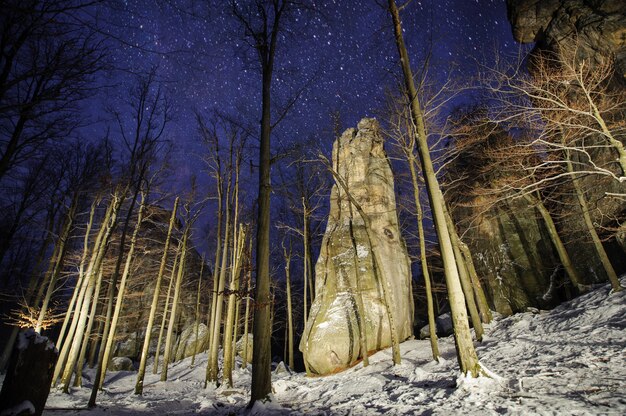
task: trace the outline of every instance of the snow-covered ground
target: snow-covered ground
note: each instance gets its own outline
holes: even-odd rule
[[[408,341],[401,345],[402,365],[392,366],[390,349],[371,356],[369,367],[364,368],[360,364],[342,373],[324,377],[307,378],[304,374],[279,373],[273,375],[274,402],[253,408],[250,414],[361,415],[450,414],[479,415],[502,414],[525,415],[534,414],[549,415],[626,414],[626,291],[609,294],[609,285],[604,285],[551,311],[529,312],[498,320],[487,326],[485,340],[476,346],[481,363],[497,376],[493,378],[464,379],[459,376],[452,337],[439,340],[443,358],[440,363],[432,362],[429,341]],[[170,381],[162,383],[151,373],[147,376],[143,397],[134,396],[135,372],[109,373],[104,392],[100,393],[97,408],[90,410],[85,409],[91,386],[88,379],[82,389],[74,389],[70,396],[53,390],[47,403],[45,415],[123,415],[146,414],[177,415],[206,414],[244,414],[249,395],[250,370],[246,369],[235,371],[235,388],[202,388],[206,361],[204,355],[190,368],[190,358],[174,364],[169,371]],[[88,371],[86,377],[91,380],[92,373]]]

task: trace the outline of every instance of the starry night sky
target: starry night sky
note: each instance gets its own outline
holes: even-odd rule
[[[226,1],[203,2],[184,0],[126,0],[119,7],[107,9],[100,17],[107,31],[119,40],[114,50],[113,61],[118,70],[111,76],[117,88],[110,90],[104,100],[117,100],[127,94],[133,73],[142,73],[155,65],[176,111],[169,129],[169,138],[183,145],[185,151],[194,151],[191,135],[195,134],[194,109],[206,112],[217,109],[254,125],[260,117],[260,72],[254,56],[242,39],[240,26],[229,13]],[[329,128],[331,111],[339,111],[345,127],[354,126],[363,116],[372,115],[381,107],[385,89],[393,85],[397,67],[397,52],[393,41],[389,15],[373,0],[316,1],[317,12],[296,16],[295,31],[283,34],[280,40],[273,85],[274,108],[280,108],[301,88],[306,87],[302,96],[288,116],[275,131],[275,141],[293,140]],[[430,74],[444,79],[450,70],[462,77],[470,76],[475,72],[476,62],[489,61],[494,54],[515,51],[518,47],[512,38],[504,0],[445,0],[413,1],[401,12],[408,49],[414,66],[418,66],[432,43],[433,51]]]

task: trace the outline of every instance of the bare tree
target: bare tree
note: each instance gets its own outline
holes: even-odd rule
[[[445,219],[443,198],[431,159],[428,145],[423,113],[413,78],[408,53],[404,43],[401,23],[398,10],[394,0],[389,0],[389,9],[393,22],[395,38],[405,82],[406,92],[411,111],[411,117],[417,136],[417,148],[420,159],[436,230],[441,250],[455,335],[456,347],[459,364],[463,373],[477,378],[482,372],[472,341],[468,323],[464,297],[456,264],[450,235]]]

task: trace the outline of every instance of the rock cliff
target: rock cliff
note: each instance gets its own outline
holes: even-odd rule
[[[523,43],[536,42],[535,51],[547,50],[556,51],[559,44],[569,49],[575,48],[579,59],[584,59],[592,64],[608,54],[614,56],[616,61],[616,77],[626,86],[626,3],[622,0],[507,0],[508,12],[515,39]]]
[[[410,261],[399,228],[395,200],[393,174],[385,152],[378,122],[374,119],[362,119],[356,128],[347,129],[334,143],[332,154],[333,168],[343,185],[336,180],[331,192],[330,211],[328,222],[316,268],[316,296],[299,346],[310,371],[316,374],[327,374],[345,369],[360,360],[366,353],[361,346],[361,331],[365,331],[368,353],[391,346],[389,320],[382,284],[386,288],[399,341],[412,337],[413,306],[411,286]],[[366,222],[350,200],[344,186],[368,218]]]

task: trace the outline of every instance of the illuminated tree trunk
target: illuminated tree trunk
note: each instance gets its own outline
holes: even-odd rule
[[[96,281],[96,288],[95,288],[91,304],[91,309],[87,323],[87,327],[84,334],[80,352],[75,370],[74,387],[82,387],[82,370],[84,365],[87,348],[89,344],[89,338],[91,334],[99,299],[103,273],[103,267],[101,267],[99,271],[99,275]]]
[[[106,340],[103,358],[99,369],[100,373],[100,381],[102,384],[105,378],[107,369],[113,350],[117,326],[123,303],[127,281],[130,274],[138,234],[143,218],[143,214],[145,207],[145,195],[142,191],[141,196],[141,201],[138,213],[137,221],[131,238],[129,250],[127,254],[123,272],[121,278],[120,283],[110,327]]]
[[[201,286],[203,274],[204,266],[204,257],[202,260],[200,271],[200,276],[198,280],[198,284],[196,301],[195,318],[194,320],[195,324],[195,345],[198,345],[199,333],[200,318],[201,292]],[[197,351],[196,352],[197,348],[194,348],[192,358],[190,365],[192,367],[194,364]]]
[[[597,233],[590,214],[588,205],[585,197],[578,177],[573,168],[571,160],[568,151],[567,158],[567,167],[568,171],[572,176],[572,183],[576,193],[577,198],[579,202],[585,225],[591,237],[596,252],[608,277],[614,291],[620,291],[624,289],[621,286],[617,275],[612,265]]]
[[[35,332],[40,333],[42,328],[42,324],[48,311],[48,306],[57,283],[64,261],[66,250],[66,244],[72,228],[78,203],[78,194],[76,194],[73,199],[69,209],[67,213],[65,223],[58,241],[59,248],[58,246],[56,261],[52,274],[49,280],[47,290],[40,309],[38,319],[35,325]]]
[[[78,296],[84,281],[84,269],[89,251],[89,238],[94,218],[96,208],[100,201],[95,200],[92,202],[89,219],[85,233],[83,243],[83,251],[79,268],[78,278],[76,284],[75,290],[74,290],[66,313],[64,319],[56,344],[58,349],[61,350],[66,329],[69,321],[72,316]]]
[[[233,263],[231,269],[231,279],[229,287],[229,294],[226,323],[224,329],[223,375],[223,378],[227,383],[229,387],[233,387],[232,372],[234,367],[233,354],[233,344],[236,340],[233,341],[234,329],[234,319],[239,278],[245,238],[243,225],[240,225],[239,232],[235,234],[233,239],[237,246],[233,248]]]
[[[86,270],[83,275],[79,277],[75,290],[78,290],[74,309],[69,327],[63,343],[59,342],[59,358],[56,365],[52,381],[53,385],[55,385],[59,377],[70,354],[71,349],[75,341],[79,342],[82,341],[81,319],[83,328],[86,320],[89,307],[89,298],[93,289],[93,281],[95,278],[95,269],[99,268],[104,252],[104,248],[115,224],[120,203],[119,196],[115,193],[108,206],[94,244],[94,247]],[[70,377],[72,369],[68,369]],[[78,353],[76,346],[76,354]]]
[[[444,206],[444,213],[445,213],[451,240],[460,280],[467,307],[475,333],[476,338],[478,341],[482,341],[483,329],[481,320],[478,312],[470,279],[469,274],[459,247],[459,239],[450,215],[446,208]]]
[[[219,168],[217,174],[217,204],[218,208],[217,215],[217,229],[216,250],[214,266],[212,290],[210,314],[208,327],[209,337],[209,345],[207,363],[207,368],[205,378],[205,389],[209,374],[210,361],[212,346],[214,341],[213,336],[213,328],[215,325],[215,317],[217,309],[219,280],[222,251],[222,230],[221,232],[223,215],[223,185],[221,175],[221,168]],[[219,158],[218,159],[218,167],[220,167]]]
[[[221,261],[220,272],[217,287],[217,300],[214,317],[212,332],[212,342],[210,346],[205,383],[206,386],[209,382],[218,382],[218,367],[219,343],[224,301],[224,294],[228,256],[228,251],[230,240],[230,214],[231,210],[227,208],[226,212],[224,229],[225,233],[223,249],[221,256]],[[230,197],[231,187],[230,173],[228,182],[225,200],[228,201]]]
[[[87,285],[80,303],[81,307],[74,319],[76,321],[75,330],[72,338],[68,337],[67,342],[68,350],[66,353],[67,358],[61,380],[64,392],[69,394],[69,384],[80,349],[90,306],[90,301],[95,285],[99,270],[102,265],[107,244],[109,240],[115,224],[122,199],[115,193],[111,202],[112,206],[110,214],[110,219],[105,219],[103,226],[104,232],[99,243],[95,245],[99,248],[93,254],[86,272]],[[66,361],[60,359],[59,362]]]
[[[492,315],[487,300],[486,295],[483,289],[477,274],[470,251],[466,244],[459,239],[458,244],[464,259],[464,262],[467,267],[471,283],[481,319],[483,323],[490,323],[492,319]]]
[[[287,302],[287,317],[288,321],[287,332],[287,359],[289,368],[294,369],[294,342],[293,319],[291,288],[291,275],[290,271],[291,257],[291,250],[288,251],[283,245],[283,253],[285,261],[285,278]]]
[[[246,302],[245,307],[244,322],[244,326],[242,347],[242,351],[243,358],[241,368],[247,368],[248,362],[248,342],[249,328],[251,297],[250,298],[251,284],[251,276],[252,272],[251,268],[251,264],[249,264],[252,260],[251,258],[252,254],[252,239],[250,239],[247,261],[248,261],[248,268],[245,286],[245,296]]]
[[[525,194],[524,197],[531,205],[537,208],[543,219],[549,234],[551,240],[556,250],[560,260],[570,280],[576,289],[582,292],[586,290],[578,273],[575,268],[559,235],[555,224],[549,211],[548,211],[540,197],[535,197],[530,194]]]
[[[408,161],[411,177],[416,208],[420,254],[420,258],[422,273],[424,280],[427,303],[427,310],[429,326],[429,335],[433,359],[438,362],[440,355],[438,347],[438,338],[436,332],[436,326],[430,275],[429,273],[426,254],[426,245],[423,221],[423,212],[420,200],[417,173],[415,166],[416,162],[413,151],[414,147],[414,142],[411,147],[405,151]],[[413,133],[410,137],[414,137]]]
[[[152,328],[154,324],[159,301],[162,278],[165,271],[172,232],[175,225],[177,209],[179,200],[176,196],[169,223],[168,230],[157,276],[149,315],[144,338],[134,393],[140,395],[143,393],[143,384],[152,332]],[[157,350],[155,358],[155,367],[158,360],[159,351]]]
[[[170,362],[170,358],[172,351],[172,343],[174,327],[176,326],[176,320],[180,298],[180,293],[186,262],[186,258],[188,235],[190,231],[190,224],[187,224],[183,234],[180,258],[174,291],[167,334],[160,381],[167,381],[168,371],[168,366]]]
[[[396,45],[398,49],[411,111],[411,116],[417,135],[417,149],[419,155],[436,231],[440,245],[455,336],[457,354],[462,373],[477,377],[480,372],[480,366],[476,352],[472,342],[467,316],[464,297],[457,268],[455,262],[451,239],[447,227],[443,210],[444,206],[443,198],[430,155],[423,115],[410,67],[410,60],[404,43],[399,13],[394,0],[388,0],[389,8],[393,22]]]
[[[182,240],[178,246],[174,260],[169,282],[164,309],[162,316],[158,338],[153,368],[153,374],[157,374],[158,370],[158,365],[165,325],[167,320],[167,314],[169,307],[171,290],[174,282],[177,269],[178,260],[180,256],[182,244]]]

